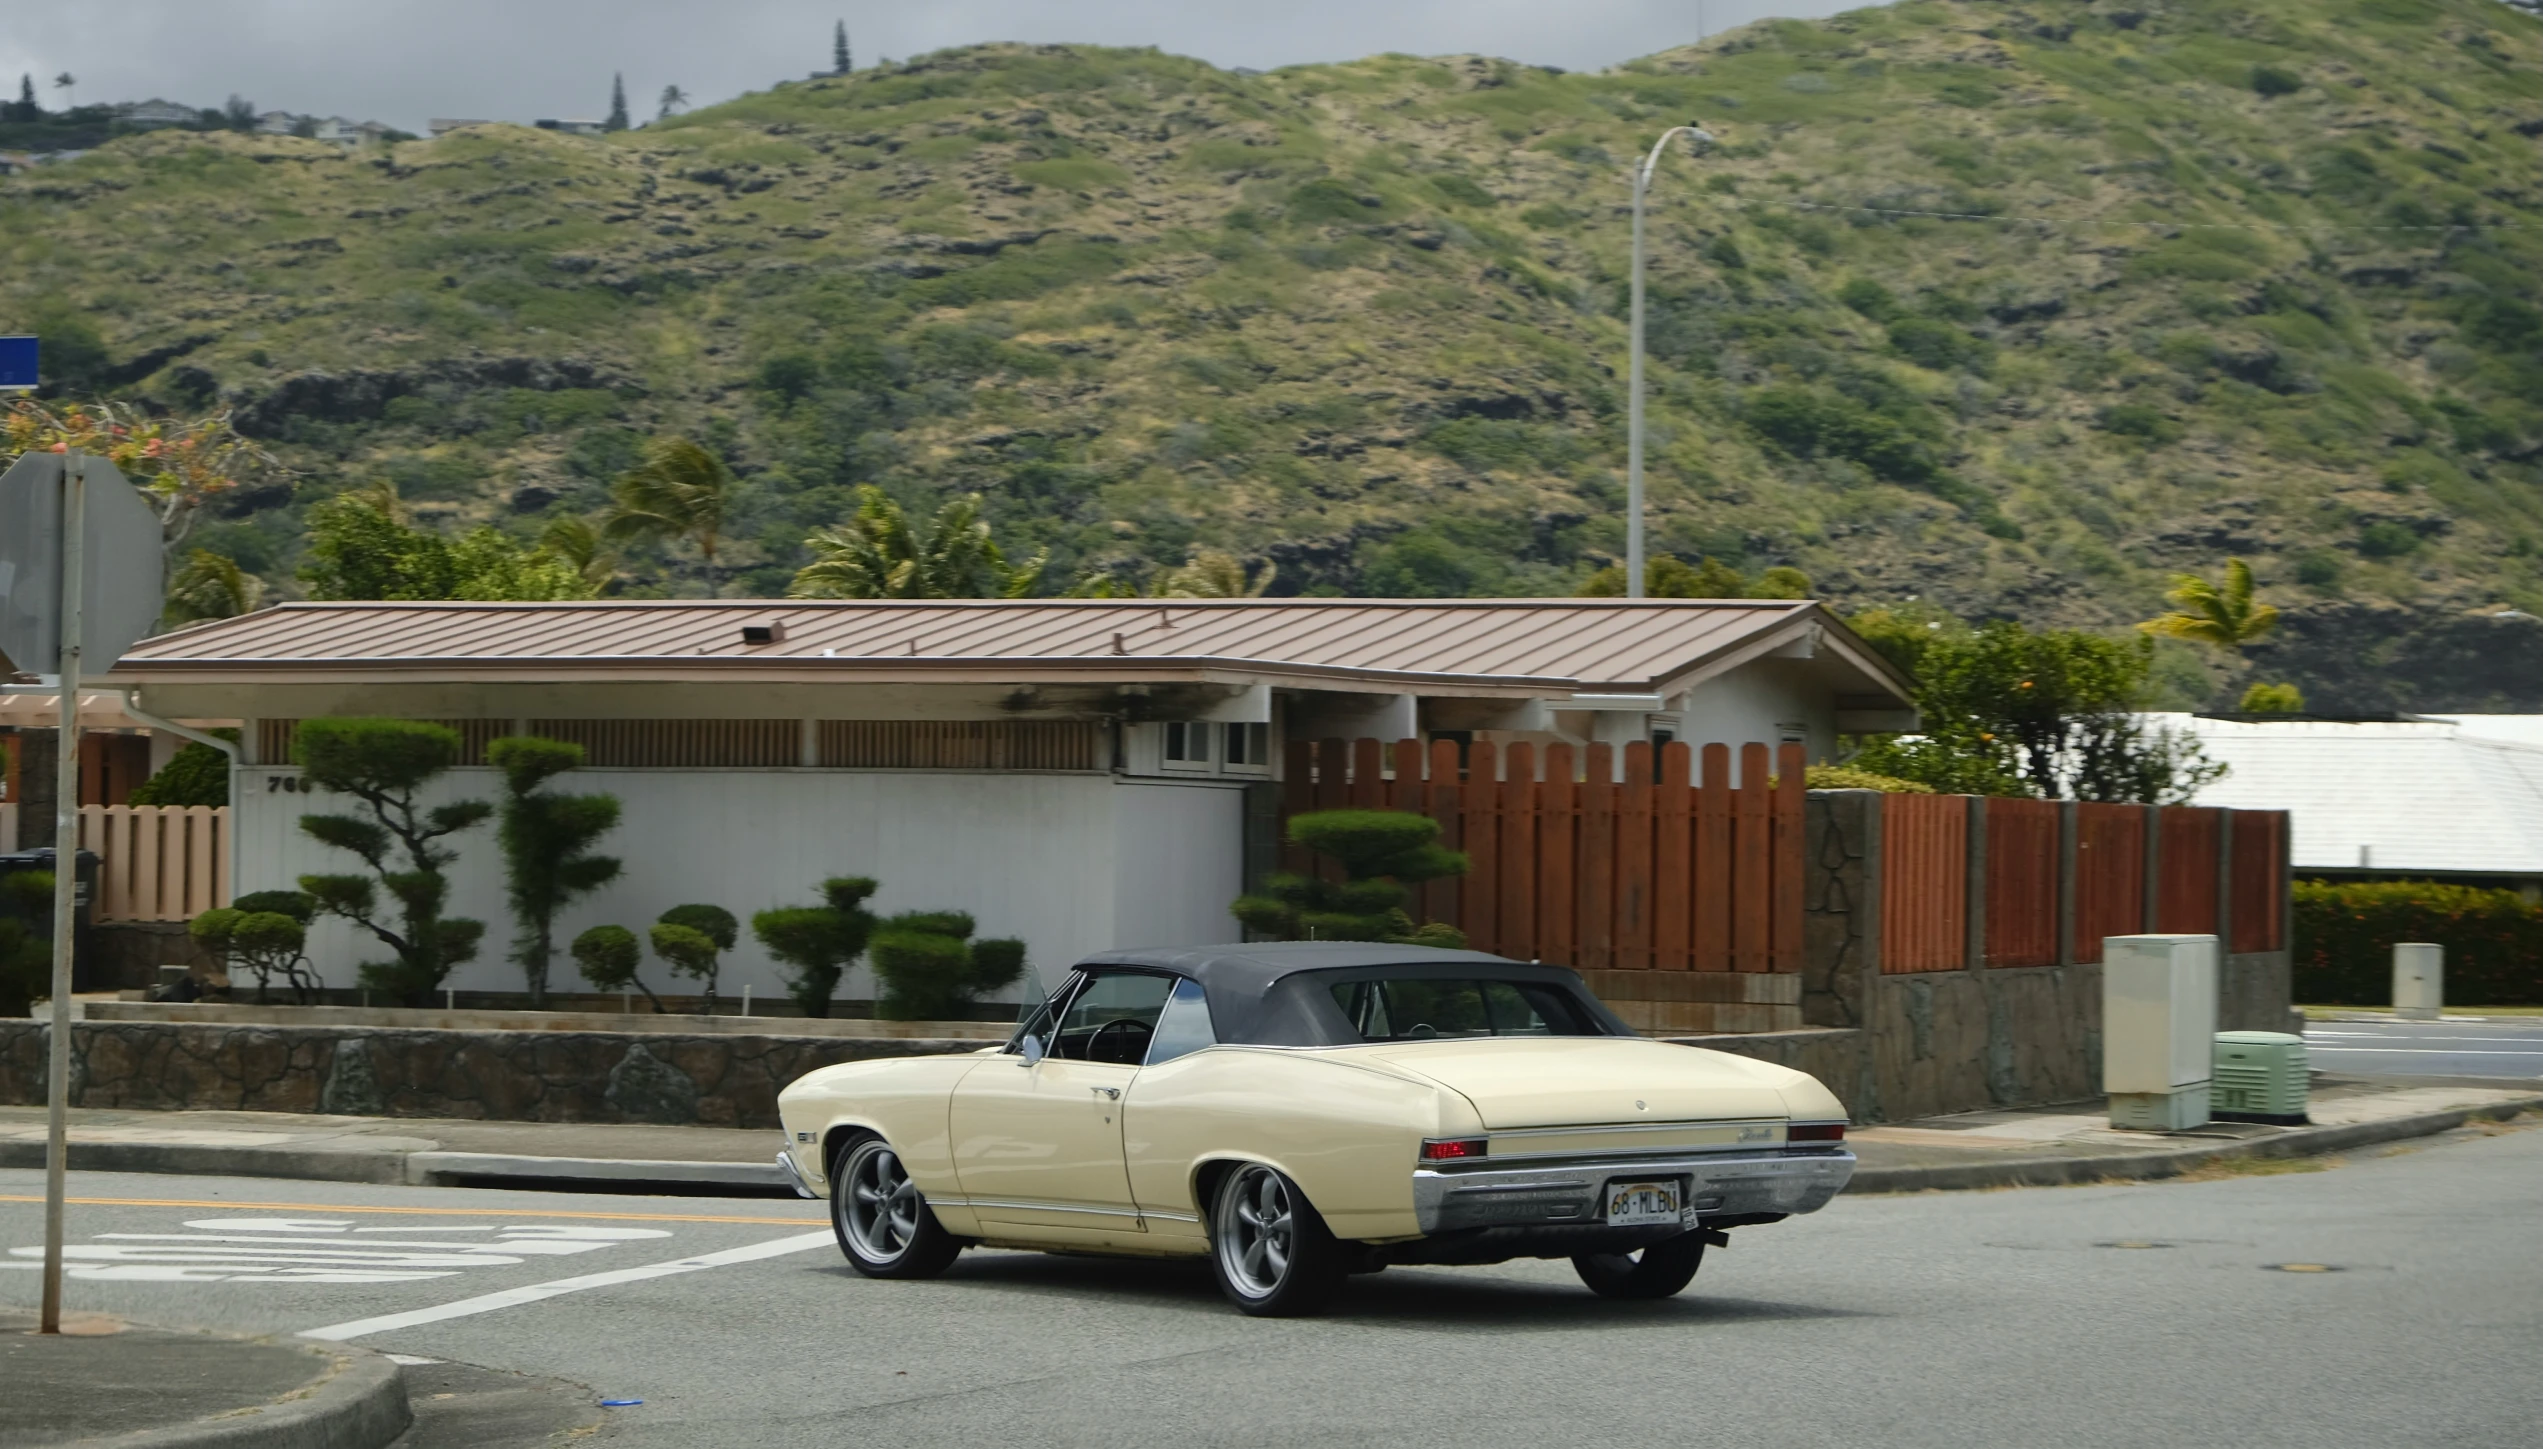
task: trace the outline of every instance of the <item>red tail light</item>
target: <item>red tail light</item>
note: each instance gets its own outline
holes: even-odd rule
[[[1788,1143],[1823,1142],[1843,1142],[1846,1131],[1846,1123],[1792,1123],[1788,1128],[1787,1139]]]
[[[1487,1154],[1488,1140],[1483,1138],[1464,1139],[1424,1139],[1421,1150],[1421,1161],[1436,1162],[1479,1159]]]

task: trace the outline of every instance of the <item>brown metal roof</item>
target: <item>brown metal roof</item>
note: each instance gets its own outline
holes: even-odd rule
[[[608,601],[549,603],[294,603],[140,642],[108,676],[118,682],[328,673],[414,677],[659,677],[666,673],[806,678],[881,677],[997,682],[1042,678],[1156,677],[1179,670],[1452,689],[1460,684],[1531,685],[1559,692],[1650,692],[1733,655],[1751,657],[1819,624],[1878,684],[1903,692],[1907,684],[1814,602],[1528,599],[1447,601],[1286,600],[1066,601]],[[744,625],[783,624],[782,642],[746,645]]]

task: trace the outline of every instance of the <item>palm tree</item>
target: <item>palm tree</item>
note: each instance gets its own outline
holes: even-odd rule
[[[2207,643],[2229,651],[2238,650],[2269,632],[2279,621],[2277,609],[2254,598],[2254,580],[2249,566],[2239,558],[2228,561],[2222,587],[2192,575],[2174,575],[2174,587],[2165,595],[2175,610],[2137,625],[2148,634]]]
[[[596,596],[614,576],[619,560],[615,551],[608,548],[601,531],[586,518],[565,515],[552,520],[540,534],[538,552],[568,564]]]
[[[603,534],[612,541],[681,540],[697,545],[711,597],[719,597],[718,550],[737,487],[733,475],[720,459],[690,439],[674,437],[653,440],[640,466],[620,476],[613,485],[614,506],[603,525]]]
[[[233,618],[256,610],[266,589],[261,579],[244,571],[235,559],[209,550],[193,549],[187,561],[169,578],[164,616],[171,625],[207,620]]]
[[[1273,581],[1277,566],[1267,562],[1249,580],[1243,564],[1234,554],[1218,550],[1202,549],[1194,551],[1185,565],[1168,573],[1159,591],[1159,597],[1225,599],[1262,597]]]
[[[65,71],[55,77],[53,85],[64,93],[65,115],[75,109],[75,92],[76,78],[72,73]]]
[[[660,96],[658,120],[666,120],[689,104],[689,99],[685,92],[675,84],[665,86]]]
[[[981,517],[982,497],[974,493],[943,504],[923,534],[913,527],[902,507],[881,489],[869,485],[859,489],[859,508],[847,525],[817,532],[806,540],[817,560],[797,573],[788,595],[797,598],[893,599],[1026,597],[1038,582],[1047,559],[1047,549],[1013,566],[992,539],[989,524]]]

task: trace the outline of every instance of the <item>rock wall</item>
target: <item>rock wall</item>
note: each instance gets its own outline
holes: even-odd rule
[[[568,1122],[630,1122],[773,1129],[778,1090],[804,1072],[843,1061],[979,1049],[981,1042],[936,1040],[231,1026],[185,1023],[83,1022],[74,1025],[71,1100],[74,1106],[152,1110],[255,1110],[348,1115]],[[0,1022],[0,1105],[43,1103],[48,1028],[36,1021]]]

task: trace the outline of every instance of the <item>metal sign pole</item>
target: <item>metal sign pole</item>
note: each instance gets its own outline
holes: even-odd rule
[[[64,1225],[74,936],[78,879],[80,755],[79,701],[82,670],[83,559],[85,532],[85,459],[79,449],[66,452],[61,477],[61,610],[59,669],[59,737],[57,753],[55,876],[44,1247],[40,1334],[60,1333],[65,1229]]]

